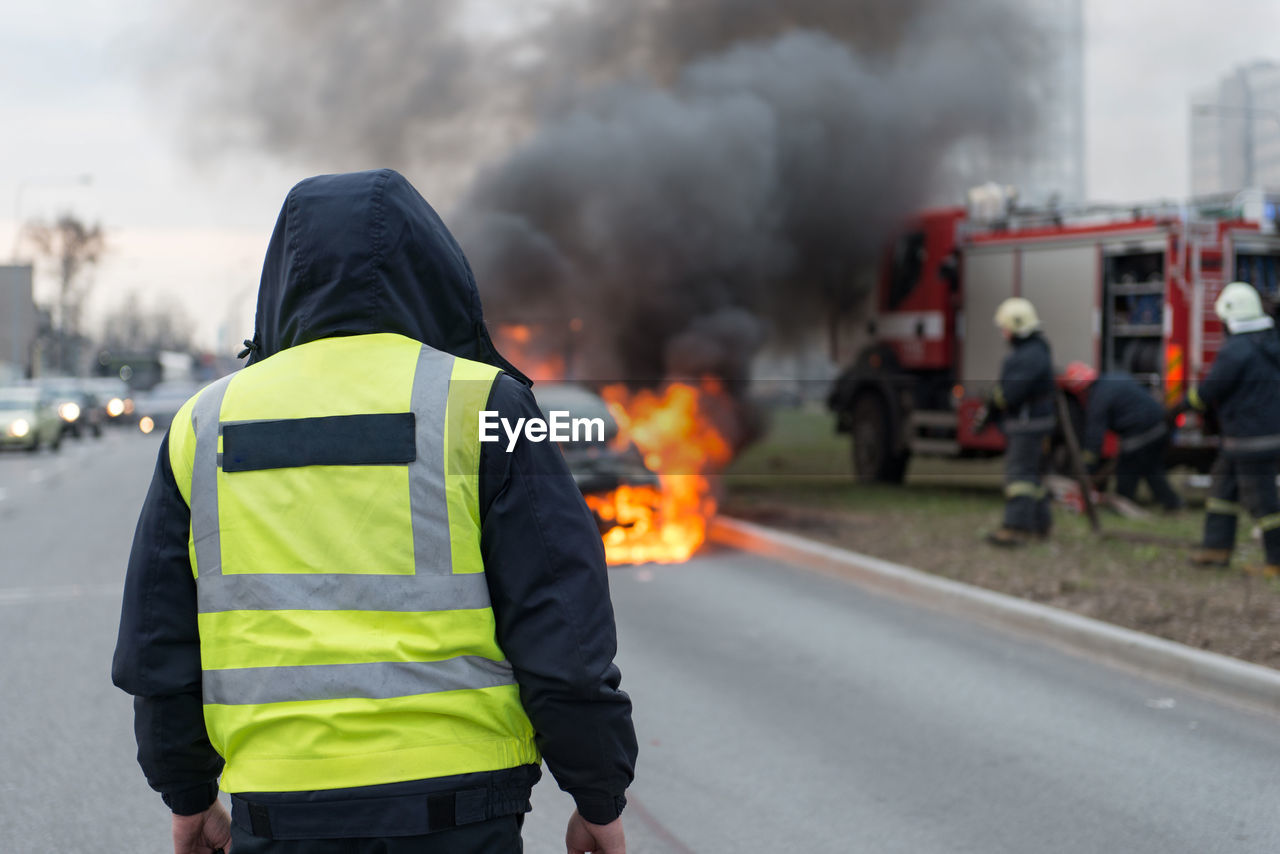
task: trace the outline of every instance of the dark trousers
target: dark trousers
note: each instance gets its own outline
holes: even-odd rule
[[[1049,463],[1047,448],[1049,433],[1044,431],[1029,432],[1012,432],[1008,434],[1004,460],[1005,490],[1006,499],[1003,526],[1009,529],[1047,535],[1051,526],[1050,502],[1043,482]]]
[[[1265,559],[1268,564],[1280,566],[1280,497],[1277,493],[1276,479],[1280,466],[1280,456],[1257,459],[1233,459],[1220,454],[1211,471],[1211,491],[1206,507],[1203,543],[1204,548],[1231,551],[1235,546],[1238,513],[1242,505],[1261,526]]]
[[[1169,438],[1167,432],[1164,437],[1131,451],[1121,451],[1117,460],[1116,477],[1116,493],[1122,497],[1136,501],[1137,490],[1141,481],[1145,480],[1155,500],[1168,511],[1183,507],[1183,501],[1170,485],[1166,474],[1165,459]]]
[[[524,815],[509,815],[482,822],[458,826],[422,836],[350,839],[308,840],[270,840],[256,837],[233,823],[231,851],[235,854],[521,854],[523,848],[520,833]]]

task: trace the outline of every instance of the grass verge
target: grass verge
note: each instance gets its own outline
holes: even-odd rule
[[[1153,513],[1149,519],[1133,520],[1103,512],[1103,532],[1161,540],[1147,543],[1095,535],[1083,517],[1056,506],[1051,540],[1012,551],[986,545],[981,535],[998,525],[1002,509],[1000,461],[913,460],[904,486],[855,483],[851,475],[849,438],[835,435],[831,416],[817,411],[780,410],[763,440],[739,457],[723,477],[722,512],[913,567],[945,577],[1062,608],[1186,644],[1280,668],[1280,582],[1248,577],[1238,567],[1262,561],[1257,541],[1248,537],[1238,547],[1233,570],[1219,572],[1193,569],[1186,560],[1188,547],[1198,539],[1202,520],[1199,495],[1183,487],[1194,508],[1171,517]],[[1242,519],[1242,535],[1251,527]]]

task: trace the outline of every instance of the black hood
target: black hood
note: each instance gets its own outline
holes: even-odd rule
[[[479,296],[472,271],[461,249],[436,212],[403,176],[390,169],[320,176],[304,180],[291,189],[280,212],[264,261],[249,365],[288,348],[324,338],[375,333],[398,333],[453,355],[499,367],[526,384],[531,382],[497,353],[484,324]]]

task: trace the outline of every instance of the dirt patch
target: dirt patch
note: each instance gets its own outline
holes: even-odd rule
[[[1280,669],[1280,582],[1246,576],[1237,566],[1260,559],[1255,543],[1245,544],[1232,571],[1208,571],[1191,568],[1186,559],[1200,516],[1193,510],[1147,542],[1094,537],[1080,518],[1057,512],[1057,530],[1048,542],[1008,551],[985,545],[980,535],[995,524],[999,505],[997,500],[976,501],[980,506],[949,505],[954,498],[944,495],[939,506],[930,503],[928,492],[917,490],[909,501],[865,501],[834,509],[809,490],[778,499],[789,490],[731,489],[723,509],[727,514],[882,558],[955,580],[1046,604],[1185,644]]]

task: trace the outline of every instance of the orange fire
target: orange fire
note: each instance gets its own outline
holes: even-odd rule
[[[495,335],[497,349],[510,361],[535,382],[549,382],[563,379],[565,375],[565,360],[563,354],[543,352],[539,347],[534,331],[528,324],[501,324],[496,328]]]
[[[708,378],[699,385],[671,382],[660,392],[644,390],[633,393],[620,385],[606,387],[601,393],[620,428],[616,442],[623,447],[633,443],[641,453],[647,466],[658,475],[660,487],[624,485],[605,495],[586,497],[589,506],[602,520],[616,524],[603,535],[608,564],[671,563],[687,561],[705,540],[707,525],[715,514],[717,505],[708,474],[721,468],[732,458],[732,446],[708,414],[725,398],[717,381]]]

